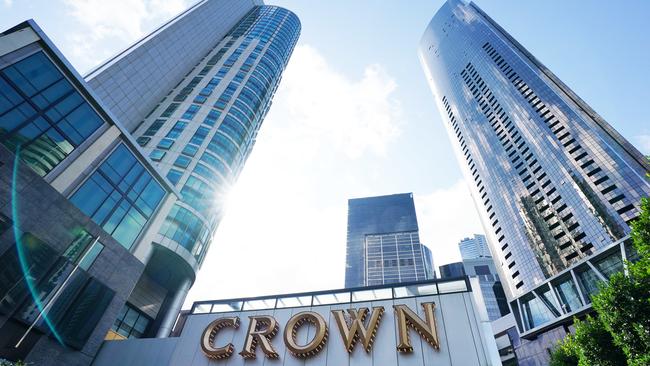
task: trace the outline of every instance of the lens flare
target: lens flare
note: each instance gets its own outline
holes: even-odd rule
[[[18,198],[17,187],[18,169],[20,161],[20,144],[15,149],[15,156],[14,165],[12,173],[11,198],[11,206],[13,223],[13,232],[20,265],[26,283],[31,296],[40,313],[42,318],[54,337],[61,345],[66,346],[62,338],[56,330],[44,309],[44,306],[38,294],[34,280],[31,275],[24,249],[24,245],[20,234],[18,208]]]

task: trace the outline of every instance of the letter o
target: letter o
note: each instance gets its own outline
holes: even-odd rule
[[[284,342],[289,351],[295,356],[299,358],[308,358],[317,354],[323,349],[328,337],[328,332],[325,320],[319,313],[307,311],[309,312],[301,312],[295,315],[287,322],[284,333]],[[296,343],[297,329],[307,321],[312,324],[317,328],[313,339],[305,345],[299,345]]]

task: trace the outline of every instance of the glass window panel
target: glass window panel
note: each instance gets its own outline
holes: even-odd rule
[[[417,296],[426,295],[431,295],[439,293],[435,284],[429,284],[427,285],[418,285],[399,287],[394,288],[394,295],[396,298]]]
[[[176,185],[179,181],[183,174],[181,171],[174,169],[170,169],[169,173],[168,171],[167,177],[172,184]]]
[[[130,248],[140,233],[146,221],[145,217],[136,210],[135,208],[131,207],[128,212],[112,234],[115,239],[128,249]]]
[[[84,253],[88,245],[92,243],[94,239],[88,232],[84,231],[78,234],[63,254],[63,256],[69,259],[72,263],[76,263]]]
[[[193,313],[196,314],[203,314],[208,313],[211,311],[212,305],[210,304],[198,304],[194,309]]]
[[[580,299],[579,295],[572,278],[568,277],[567,278],[560,280],[556,283],[553,283],[557,295],[561,303],[561,308],[564,313],[567,313],[578,310],[583,305]]]
[[[279,308],[297,307],[306,306],[310,306],[312,297],[310,296],[300,296],[296,297],[284,297],[278,299],[276,307]]]
[[[91,278],[87,284],[76,298],[74,302],[68,309],[64,317],[56,325],[65,343],[70,346],[77,349],[81,349],[103,315],[105,310],[114,296],[114,292],[100,282]]]
[[[350,302],[350,292],[342,292],[340,293],[326,294],[316,295],[313,297],[313,301],[314,305],[322,305],[342,303],[346,303]]]
[[[388,299],[392,298],[392,288],[385,288],[384,289],[380,289],[360,291],[356,291],[352,293],[352,302],[367,301],[372,301],[377,300]]]
[[[624,267],[623,266],[623,262],[619,253],[615,251],[615,253],[607,257],[596,262],[595,265],[605,277],[609,278],[615,273],[622,272]]]
[[[464,280],[460,280],[458,281],[444,282],[438,283],[438,288],[440,293],[445,293],[456,292],[467,291],[467,287],[465,282]]]
[[[243,310],[256,310],[271,309],[275,307],[275,298],[274,298],[269,299],[253,300],[245,301],[243,306]]]
[[[214,304],[211,311],[213,313],[230,312],[237,311],[241,311],[242,307],[242,302],[234,302],[230,303],[222,303]]]
[[[92,265],[96,259],[102,251],[105,246],[99,242],[96,242],[88,251],[84,257],[83,257],[79,263],[79,267],[87,271]]]

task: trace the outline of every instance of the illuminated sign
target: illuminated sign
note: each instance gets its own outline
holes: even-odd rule
[[[326,322],[322,315],[309,311],[304,311],[293,315],[288,321],[284,329],[283,338],[285,345],[292,355],[298,358],[310,358],[323,350],[328,340],[329,332]],[[343,310],[331,310],[332,315],[335,320],[344,345],[348,353],[352,353],[356,343],[361,343],[367,353],[371,352],[373,343],[379,327],[384,310],[383,305],[371,309],[365,308],[347,309],[347,313]],[[413,352],[413,347],[410,339],[409,328],[413,329],[429,344],[436,350],[440,349],[439,344],[434,313],[436,305],[431,302],[422,304],[425,317],[421,318],[406,305],[394,305],[398,338],[397,351],[407,353]],[[239,354],[244,358],[253,360],[256,356],[256,346],[260,347],[266,357],[274,359],[280,357],[273,346],[272,340],[279,330],[278,322],[274,317],[266,315],[249,316],[249,324],[243,347]],[[221,346],[215,345],[216,336],[221,329],[226,328],[238,329],[240,324],[239,316],[220,318],[210,323],[202,333],[200,342],[203,353],[208,357],[214,359],[221,359],[230,358],[236,347],[231,343]],[[304,324],[311,325],[316,329],[310,341],[303,345],[297,343],[297,332]]]

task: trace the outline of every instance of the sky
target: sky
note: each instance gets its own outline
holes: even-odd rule
[[[426,26],[443,0],[346,1],[266,0],[267,4],[279,5],[294,11],[302,21],[302,33],[260,133],[254,150],[228,200],[227,211],[184,307],[189,307],[193,301],[342,288],[344,279],[347,202],[349,198],[407,192],[414,194],[422,242],[431,248],[436,266],[460,260],[457,241],[483,230],[417,58],[417,45]],[[650,122],[644,107],[650,99],[650,37],[650,24],[646,18],[650,10],[649,1],[479,0],[474,1],[645,154],[650,154]],[[195,2],[188,0],[0,0],[0,29],[4,29],[32,17],[82,74]]]

